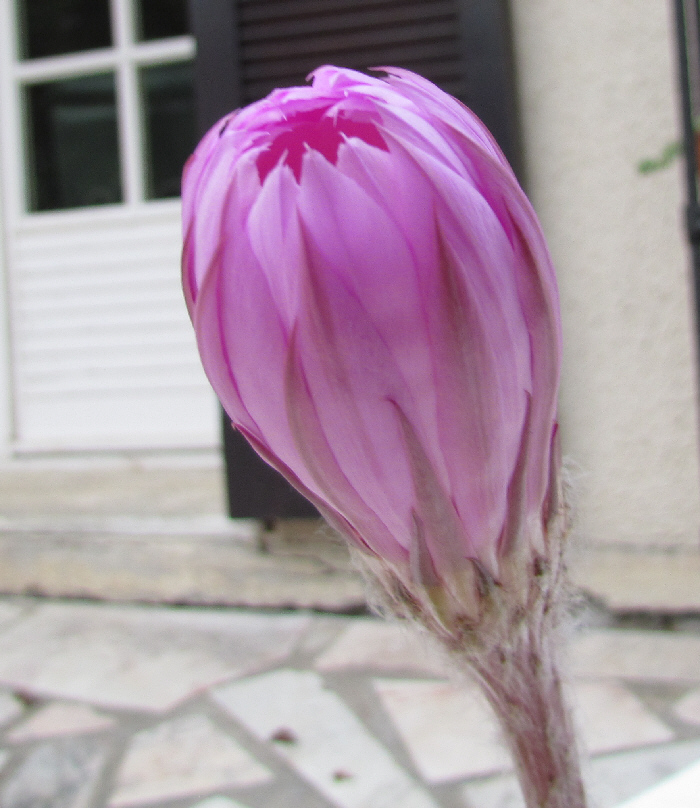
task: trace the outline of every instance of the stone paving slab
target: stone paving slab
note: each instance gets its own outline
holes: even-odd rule
[[[612,629],[602,629],[585,633],[574,641],[570,653],[571,672],[577,676],[590,678],[615,676],[630,679],[672,683],[677,682],[695,683],[700,682],[700,635],[681,633],[658,632]]]
[[[12,776],[0,790],[0,804],[6,808],[89,808],[97,780],[106,758],[106,745],[82,738],[77,738],[51,742],[44,742],[31,749]]]
[[[386,680],[376,679],[373,683],[379,694],[383,704],[399,733],[423,779],[431,783],[439,783],[485,775],[512,768],[510,757],[502,741],[500,730],[492,714],[477,688],[469,683],[459,686],[446,682],[429,682],[417,680]],[[479,731],[474,733],[474,727],[479,727]]]
[[[674,741],[674,733],[662,720],[652,713],[637,697],[617,681],[574,681],[570,686],[570,700],[582,747],[589,755],[599,755],[631,748]]]
[[[375,805],[382,808],[438,808],[427,792],[419,786],[396,762],[382,745],[367,731],[358,718],[338,696],[326,688],[320,676],[313,672],[284,669],[228,685],[213,692],[215,701],[252,731],[260,741],[271,743],[279,755],[323,794],[337,808],[364,808]]]
[[[21,621],[0,632],[0,684],[33,694],[70,699],[112,708],[161,712],[215,683],[263,668],[282,660],[290,653],[308,627],[310,618],[302,614],[275,615],[253,614],[245,615],[193,609],[189,610],[73,603],[41,603]]]
[[[0,712],[5,697],[5,724],[0,723],[0,808],[523,808],[496,723],[479,695],[467,684],[456,686],[439,654],[405,625],[370,618],[228,609],[197,609],[56,602],[28,598],[0,600]],[[700,661],[692,655],[700,638],[699,621],[685,620],[669,631],[610,628],[583,629],[571,640],[569,687],[583,745],[592,753],[585,770],[596,808],[614,808],[700,759],[700,721],[696,721]]]
[[[680,772],[648,790],[646,794],[633,798],[618,808],[663,808],[663,806],[673,806],[673,808],[695,808],[698,803],[698,794],[700,794],[700,761]]]
[[[347,626],[342,634],[316,661],[315,668],[322,672],[361,670],[369,668],[388,672],[409,673],[442,677],[447,676],[447,663],[439,648],[426,636],[412,631],[407,627],[397,623],[358,618]]]
[[[115,790],[109,801],[110,808],[126,808],[221,789],[250,786],[267,781],[272,777],[271,772],[256,760],[239,744],[217,727],[203,713],[183,716],[140,731],[132,738],[118,773]]]
[[[37,711],[31,717],[17,725],[6,735],[7,741],[14,744],[56,737],[94,733],[113,727],[115,723],[113,719],[83,704],[71,704],[58,702],[48,704]]]
[[[696,689],[687,694],[672,706],[674,715],[682,721],[694,726],[700,727],[700,689]]]

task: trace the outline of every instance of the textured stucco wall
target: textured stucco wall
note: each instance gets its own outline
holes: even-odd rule
[[[561,419],[565,453],[575,465],[579,533],[585,541],[697,545],[700,520],[695,354],[689,259],[684,240],[682,167],[679,161],[666,170],[644,176],[636,168],[641,158],[657,156],[679,133],[671,5],[655,0],[512,0],[512,7],[529,191],[547,235],[560,278],[565,337],[565,363],[561,396]]]

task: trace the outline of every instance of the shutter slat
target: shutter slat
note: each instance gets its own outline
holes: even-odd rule
[[[261,59],[266,59],[276,55],[281,58],[331,52],[337,53],[340,59],[345,52],[355,52],[359,49],[364,50],[383,49],[390,50],[392,46],[401,45],[409,53],[426,41],[450,41],[454,30],[454,24],[449,18],[432,22],[390,26],[361,31],[325,32],[312,37],[276,39],[257,43],[243,44],[241,52],[244,63],[249,63]]]
[[[454,57],[443,60],[446,51],[445,44],[440,41],[433,43],[423,43],[409,52],[401,46],[392,49],[362,50],[344,53],[341,60],[338,53],[333,51],[323,52],[297,59],[285,59],[260,61],[252,65],[243,65],[243,76],[249,99],[262,97],[261,93],[265,95],[277,86],[287,86],[295,84],[304,84],[309,73],[320,65],[332,63],[345,67],[361,70],[378,65],[398,66],[410,69],[441,85],[443,78],[455,78],[460,82],[459,57]]]
[[[285,42],[300,36],[309,37],[322,36],[330,30],[341,31],[356,35],[360,32],[392,26],[402,27],[409,23],[448,20],[452,20],[454,16],[454,0],[435,0],[431,3],[413,3],[392,8],[368,9],[352,9],[347,13],[332,15],[316,15],[309,17],[290,17],[286,15],[259,23],[246,25],[242,31],[241,42],[248,43],[273,39]]]
[[[389,9],[406,5],[406,0],[291,0],[237,0],[237,14],[240,24],[244,26],[250,23],[281,18],[299,18],[307,16],[318,17],[333,14],[340,14],[347,11],[358,11],[371,8],[384,8]]]
[[[463,58],[460,50],[458,0],[435,0],[428,2],[401,0],[281,0],[242,0],[239,4],[239,36],[243,98],[245,104],[263,97],[276,87],[304,84],[309,73],[320,65],[331,64],[362,70],[378,65],[390,65],[414,70],[455,95],[461,96],[464,82]]]

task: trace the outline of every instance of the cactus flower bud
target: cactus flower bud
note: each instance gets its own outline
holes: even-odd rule
[[[205,370],[233,422],[265,459],[280,471],[353,543],[396,565],[424,586],[443,584],[472,561],[499,580],[501,559],[522,541],[540,544],[548,509],[560,354],[560,326],[554,273],[538,222],[512,171],[486,128],[466,107],[414,73],[389,67],[387,80],[325,66],[313,73],[313,86],[280,90],[220,122],[206,135],[186,167],[183,182],[185,245],[183,260],[184,287]]]
[[[475,673],[505,729],[529,808],[585,808],[575,743],[563,698],[553,649],[565,522],[559,492],[556,409],[561,350],[560,323],[555,275],[537,218],[492,136],[467,108],[416,74],[388,67],[385,80],[331,66],[314,72],[312,85],[275,91],[265,99],[225,118],[208,132],[186,166],[183,181],[183,284],[205,371],[234,424],[260,454],[302,492],[353,545],[390,612],[419,621]]]

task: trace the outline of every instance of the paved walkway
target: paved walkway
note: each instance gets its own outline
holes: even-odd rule
[[[452,685],[439,653],[405,627],[366,617],[344,617],[310,613],[120,605],[21,598],[0,599],[0,808],[124,808],[131,805],[176,808],[515,808],[521,803],[496,726],[474,687]],[[581,737],[592,758],[586,773],[598,808],[612,808],[700,758],[700,620],[678,618],[663,631],[637,625],[610,626],[602,620],[572,635],[568,655],[572,696]]]

